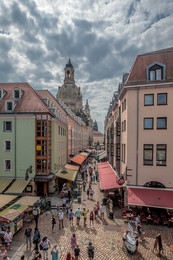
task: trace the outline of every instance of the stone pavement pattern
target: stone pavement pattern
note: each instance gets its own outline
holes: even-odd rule
[[[139,245],[138,250],[134,255],[130,255],[125,248],[122,248],[122,235],[125,230],[127,230],[127,224],[123,222],[121,218],[120,211],[117,209],[114,220],[109,220],[106,213],[105,216],[105,221],[104,223],[99,219],[95,221],[94,225],[94,229],[89,229],[89,213],[87,220],[87,226],[85,229],[83,226],[83,216],[81,219],[80,227],[76,226],[76,217],[74,220],[74,227],[70,228],[69,222],[67,217],[65,217],[64,225],[64,229],[59,229],[57,217],[56,218],[56,223],[54,232],[51,231],[51,217],[50,213],[45,214],[40,216],[39,221],[39,229],[42,235],[46,234],[49,238],[52,244],[57,243],[61,250],[61,255],[60,259],[65,260],[66,258],[67,252],[71,251],[70,240],[73,233],[75,233],[77,238],[77,242],[81,251],[80,260],[87,260],[87,247],[86,242],[89,238],[95,247],[95,260],[109,260],[130,259],[134,260],[167,259],[173,259],[173,254],[170,250],[169,247],[173,242],[172,236],[173,234],[172,228],[169,229],[167,228],[151,226],[152,225],[142,226],[145,232],[145,242],[139,241]],[[94,201],[86,199],[86,193],[84,193],[83,199],[84,199],[82,204],[73,204],[73,210],[75,211],[79,205],[82,210],[84,206],[86,209],[93,210],[94,205],[97,201],[102,202],[103,195],[104,194],[100,192],[99,183],[93,185],[95,193],[94,194]],[[152,254],[152,250],[154,243],[155,238],[158,233],[161,233],[164,251],[165,256],[160,257],[156,254]],[[15,240],[24,244],[23,239],[23,231],[20,231],[16,236]],[[21,258],[11,258],[12,260],[16,260]],[[51,259],[50,250],[49,251],[49,259]],[[56,211],[54,211],[54,215],[56,216]],[[28,259],[32,259],[32,258],[28,256]]]

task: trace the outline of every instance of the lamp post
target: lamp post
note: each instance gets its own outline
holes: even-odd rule
[[[38,208],[33,208],[32,213],[34,217],[36,226],[35,228],[38,229],[38,224],[39,212]]]

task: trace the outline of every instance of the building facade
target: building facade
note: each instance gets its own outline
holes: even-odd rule
[[[110,106],[105,122],[106,148],[109,155],[109,161],[116,170],[119,176],[124,176],[127,188],[130,187],[142,187],[166,189],[173,189],[172,167],[173,168],[171,160],[173,151],[172,135],[173,127],[172,105],[173,91],[173,69],[172,64],[173,52],[173,48],[163,50],[157,51],[137,56],[137,57],[126,81],[121,83],[119,87],[119,91],[116,98]]]

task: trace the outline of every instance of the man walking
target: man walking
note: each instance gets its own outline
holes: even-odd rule
[[[76,211],[75,216],[76,214],[77,220],[77,224],[78,226],[80,222],[81,212],[80,208],[79,207]]]
[[[103,203],[100,207],[100,209],[101,219],[104,220],[104,208]]]
[[[63,222],[64,214],[62,210],[61,209],[58,216],[59,218],[59,229],[61,229],[61,227],[64,228]]]
[[[29,245],[31,249],[31,238],[32,230],[30,226],[26,228],[25,227],[25,231],[24,235],[26,239],[26,243],[27,249]]]

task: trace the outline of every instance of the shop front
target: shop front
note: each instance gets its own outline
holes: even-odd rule
[[[14,234],[23,227],[23,217],[25,212],[28,208],[28,206],[20,204],[14,204],[4,210],[0,212],[0,224],[1,230],[6,231],[6,230],[8,227],[13,234]]]

